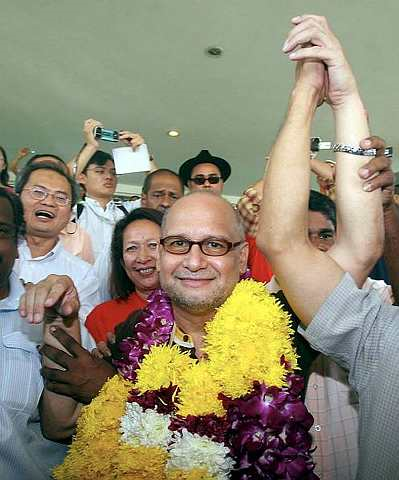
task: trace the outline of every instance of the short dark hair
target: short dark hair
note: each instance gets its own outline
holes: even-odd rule
[[[17,177],[15,184],[15,191],[19,196],[29,180],[30,176],[34,171],[43,170],[49,170],[57,173],[65,178],[68,182],[70,186],[71,190],[71,208],[75,205],[79,197],[78,185],[70,175],[68,175],[64,169],[50,162],[43,162],[39,163],[32,163],[24,167],[21,171]]]
[[[147,175],[144,181],[142,188],[142,194],[147,194],[151,187],[151,184],[152,180],[156,175],[161,174],[168,174],[174,176],[178,179],[179,183],[181,186],[182,191],[184,194],[184,184],[182,180],[177,173],[169,169],[163,168],[154,171]]]
[[[9,179],[8,166],[8,162],[7,155],[5,149],[1,146],[0,145],[0,150],[3,156],[5,165],[5,168],[1,171],[0,176],[0,180],[1,184],[5,186],[8,185]]]
[[[311,211],[318,212],[324,215],[327,219],[331,221],[336,230],[336,206],[333,200],[331,200],[328,196],[316,191],[312,190],[310,191],[309,204],[308,209]]]
[[[100,150],[97,150],[93,155],[88,162],[85,167],[82,171],[83,174],[86,174],[87,170],[89,166],[94,164],[98,166],[102,166],[105,165],[108,160],[110,160],[114,163],[113,157],[108,153]]]
[[[21,237],[25,234],[26,228],[24,217],[23,206],[21,201],[19,197],[7,189],[5,188],[0,188],[0,198],[5,198],[11,205],[13,212],[13,217],[14,223],[16,227],[16,234],[17,234],[16,238]]]
[[[36,154],[29,158],[24,167],[26,167],[33,163],[37,160],[45,157],[49,157],[54,159],[60,163],[66,166],[66,164],[64,160],[60,157],[54,154],[50,154],[44,153],[46,154]]]
[[[154,209],[148,208],[137,208],[128,213],[127,215],[117,222],[115,226],[111,243],[111,262],[110,289],[112,298],[116,298],[125,299],[135,290],[135,286],[128,276],[123,266],[123,234],[128,225],[138,220],[148,220],[160,226],[161,228],[163,213]]]

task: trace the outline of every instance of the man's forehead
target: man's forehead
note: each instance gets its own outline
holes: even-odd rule
[[[193,169],[190,176],[199,175],[204,175],[215,174],[220,175],[220,171],[218,167],[216,165],[209,163],[203,163],[196,165]]]
[[[164,233],[173,234],[184,234],[188,235],[195,234],[201,236],[221,236],[229,239],[234,234],[234,219],[229,206],[220,201],[214,201],[208,197],[208,193],[203,195],[198,195],[194,198],[185,197],[172,206],[166,217]],[[212,194],[215,199],[220,198]]]
[[[151,181],[150,189],[151,191],[158,190],[166,190],[181,191],[181,185],[179,179],[175,176],[170,174],[166,174],[162,173],[153,177]]]
[[[51,170],[44,169],[40,169],[32,172],[28,180],[27,185],[37,185],[42,186],[53,189],[69,192],[71,189],[70,185],[66,178],[59,173]]]

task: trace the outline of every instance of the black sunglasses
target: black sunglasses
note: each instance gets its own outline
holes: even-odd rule
[[[209,177],[201,176],[197,176],[189,179],[197,185],[204,185],[207,180],[210,184],[217,184],[220,182],[221,178],[220,176],[214,175],[210,175]]]

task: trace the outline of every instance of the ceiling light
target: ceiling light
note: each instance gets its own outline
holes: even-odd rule
[[[223,50],[221,47],[215,46],[211,46],[205,49],[206,53],[211,56],[218,57],[223,55]]]
[[[167,133],[168,136],[173,137],[178,137],[180,134],[180,132],[176,130],[169,130]]]

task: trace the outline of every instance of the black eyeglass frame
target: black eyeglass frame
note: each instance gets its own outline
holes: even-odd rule
[[[184,255],[190,252],[193,245],[198,245],[201,251],[205,255],[215,257],[224,256],[232,250],[241,245],[246,243],[242,241],[234,242],[227,241],[227,240],[214,237],[208,237],[200,241],[194,241],[182,236],[169,236],[160,239],[160,243],[165,249],[169,253],[176,255]],[[204,251],[203,246],[206,242],[212,241],[213,240],[225,244],[227,249],[225,252],[218,254],[211,254]],[[168,244],[165,245],[165,240],[166,242],[171,239],[187,241],[188,245],[188,249],[183,252],[175,252],[168,250]]]
[[[190,178],[190,182],[191,181],[197,185],[204,185],[207,180],[209,183],[210,184],[219,184],[222,179],[222,177],[217,175],[209,175],[208,177],[202,176],[198,176]],[[217,180],[217,181],[214,180],[218,179]]]

